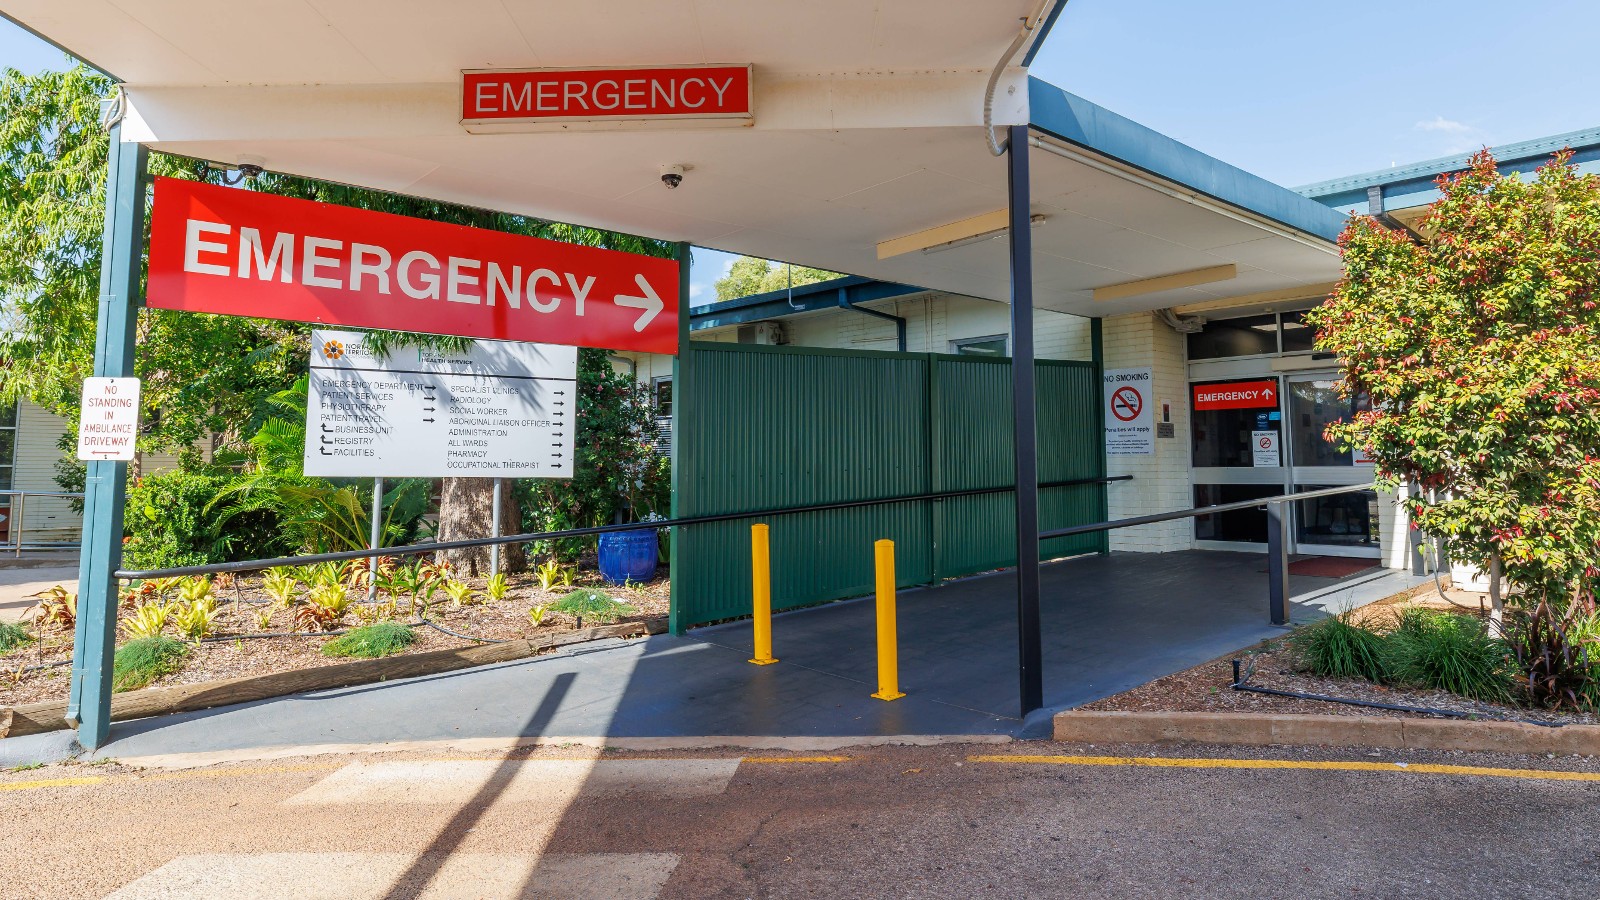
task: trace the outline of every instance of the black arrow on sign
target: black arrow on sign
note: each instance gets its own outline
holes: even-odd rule
[[[423,410],[426,411],[431,412],[435,411],[435,407],[424,407]]]
[[[552,404],[558,407],[565,405],[564,401],[556,401]]]
[[[555,432],[551,434],[555,437],[559,437],[563,436],[563,433],[559,432]]]
[[[554,453],[556,454],[551,454],[552,457],[556,458],[560,458],[564,455],[560,453]]]
[[[431,418],[426,418],[421,421],[428,423],[432,423],[435,422],[435,419]]]
[[[323,444],[330,444],[335,443],[327,437],[323,436],[321,440]]]
[[[333,455],[328,451],[326,447],[322,447],[318,449],[322,455]]]
[[[555,396],[565,396],[565,392],[563,391],[557,391],[553,392]]]
[[[321,426],[323,433],[333,433],[334,429],[333,429],[326,424],[322,424]]]

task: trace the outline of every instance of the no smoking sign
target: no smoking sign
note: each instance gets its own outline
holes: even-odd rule
[[[1120,421],[1131,422],[1138,418],[1143,409],[1144,404],[1141,394],[1133,387],[1124,386],[1118,388],[1113,392],[1111,410],[1114,416]]]
[[[1104,374],[1103,413],[1106,453],[1113,455],[1146,455],[1154,452],[1155,425],[1148,397],[1152,386],[1152,370],[1147,368],[1107,370]]]

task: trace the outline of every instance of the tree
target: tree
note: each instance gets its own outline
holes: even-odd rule
[[[1354,218],[1340,239],[1346,271],[1332,298],[1308,318],[1319,331],[1317,348],[1340,354],[1346,393],[1370,395],[1370,408],[1327,430],[1328,438],[1366,449],[1381,481],[1392,488],[1403,481],[1424,491],[1403,501],[1419,528],[1447,539],[1451,557],[1476,563],[1491,576],[1498,614],[1501,575],[1522,588],[1531,603],[1549,602],[1563,611],[1578,602],[1591,609],[1600,562],[1600,265],[1600,177],[1577,174],[1564,152],[1526,181],[1499,173],[1487,149],[1473,157],[1469,170],[1438,179],[1442,195],[1420,223],[1424,241],[1382,227],[1369,217]]]
[[[775,266],[767,260],[747,256],[743,256],[734,261],[728,274],[714,283],[718,301],[725,301],[761,293],[771,292],[841,277],[840,273],[783,263]]]
[[[99,120],[99,102],[113,87],[108,79],[82,67],[30,76],[9,69],[0,75],[0,307],[5,311],[0,336],[0,403],[26,398],[76,424],[81,380],[92,372],[108,137]],[[238,448],[249,435],[241,429],[256,417],[259,401],[291,383],[305,363],[305,328],[287,323],[142,309],[137,324],[139,348],[135,371],[143,380],[140,450],[179,450],[197,458],[196,442],[205,436]],[[154,174],[188,178],[203,177],[204,167],[193,161],[156,154],[150,162]]]

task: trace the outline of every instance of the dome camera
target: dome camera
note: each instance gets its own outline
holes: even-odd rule
[[[681,165],[663,165],[660,169],[660,178],[663,184],[669,189],[676,189],[683,181],[686,168]]]

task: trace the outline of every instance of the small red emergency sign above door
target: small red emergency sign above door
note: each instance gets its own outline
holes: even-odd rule
[[[750,65],[716,65],[639,68],[590,68],[463,71],[462,75],[462,124],[612,120],[747,118],[752,117],[752,82]]]
[[[679,301],[677,261],[168,178],[156,178],[147,298],[150,307],[338,325],[673,354],[677,349]]]
[[[1197,411],[1242,408],[1275,408],[1278,404],[1278,386],[1275,380],[1256,381],[1215,384],[1197,384],[1193,386],[1193,408]]]

